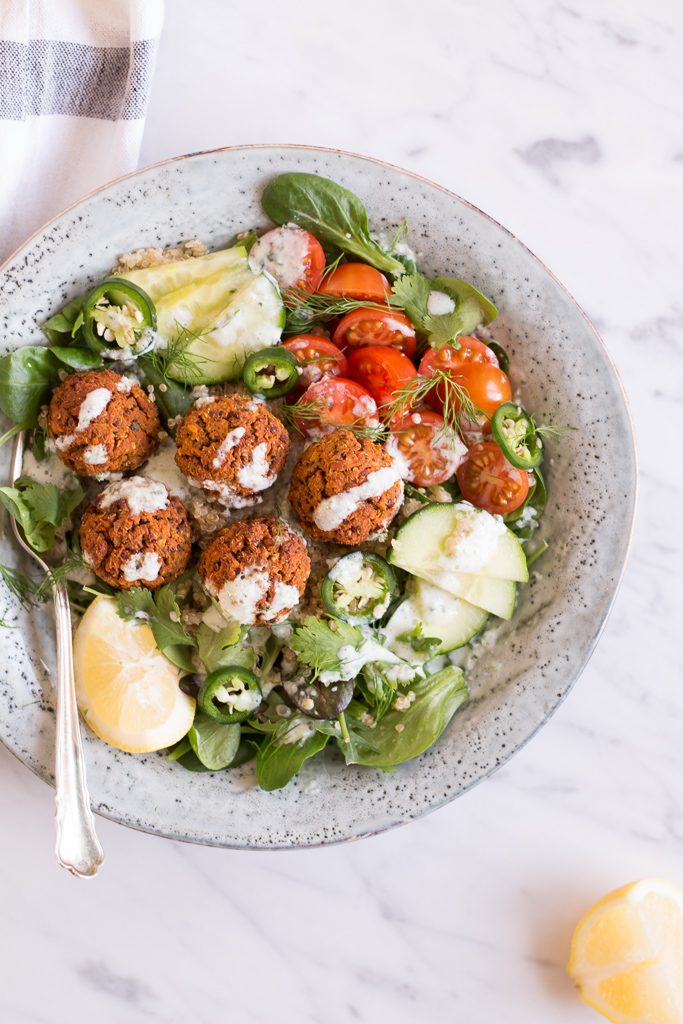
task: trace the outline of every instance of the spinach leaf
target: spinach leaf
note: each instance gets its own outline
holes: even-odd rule
[[[58,370],[59,364],[48,348],[41,346],[26,346],[15,350],[0,358],[0,409],[9,419],[23,427],[36,426],[40,408],[48,399],[52,390],[59,381]]]
[[[42,324],[42,329],[52,344],[60,344],[65,340],[65,336],[75,337],[83,322],[82,308],[83,304],[83,297],[75,297],[66,304],[60,311]]]
[[[128,620],[138,617],[147,621],[152,631],[156,644],[161,651],[173,664],[187,672],[194,672],[195,668],[192,655],[196,645],[195,639],[186,632],[180,620],[180,609],[175,596],[175,586],[168,584],[153,592],[145,588],[138,587],[116,593],[117,612],[123,619]]]
[[[329,179],[313,174],[293,172],[280,175],[267,185],[262,196],[262,207],[269,218],[277,225],[294,223],[309,231],[321,242],[353,255],[379,269],[398,276],[404,272],[403,264],[385,252],[370,236],[367,212],[362,202],[351,192]]]
[[[194,403],[194,398],[189,388],[166,377],[163,371],[153,358],[145,356],[138,359],[137,364],[143,375],[146,384],[153,385],[156,402],[164,425],[168,428],[168,422],[185,415]]]
[[[284,787],[300,770],[304,762],[322,750],[328,742],[329,735],[318,731],[296,742],[286,742],[286,738],[296,727],[309,720],[300,717],[289,719],[286,730],[278,730],[265,741],[259,749],[256,758],[256,772],[258,784],[263,790],[270,791]]]
[[[435,674],[411,684],[411,689],[415,694],[415,699],[406,711],[388,710],[371,730],[360,730],[355,722],[350,742],[338,737],[337,742],[348,763],[355,763],[385,769],[390,769],[423,753],[438,739],[455,712],[468,697],[468,689],[461,669],[454,666],[449,666]]]
[[[498,309],[486,296],[470,283],[463,279],[444,277],[437,277],[432,283],[432,287],[439,291],[443,291],[456,301],[457,311],[462,321],[462,334],[471,334],[480,323],[488,324],[498,317]]]
[[[166,759],[171,761],[178,760],[188,753],[192,750],[188,735],[186,735],[172,747],[166,757]]]
[[[84,498],[84,492],[79,483],[73,488],[62,489],[51,483],[39,483],[28,477],[20,477],[14,486],[0,487],[0,502],[21,527],[27,541],[37,552],[44,553],[52,547],[57,529],[66,523],[74,510]]]
[[[226,724],[217,722],[198,712],[188,734],[188,738],[193,751],[204,766],[210,770],[217,771],[222,770],[232,763],[237,753],[240,743],[241,728],[239,724]]]
[[[203,622],[199,628],[196,636],[200,660],[209,674],[221,667],[237,665],[250,669],[254,667],[256,659],[253,649],[240,645],[244,635],[244,629],[236,624],[227,626],[217,631]]]
[[[88,349],[75,346],[66,346],[52,345],[49,351],[63,364],[76,371],[86,370],[98,368],[102,366],[103,362],[100,356],[96,353]]]

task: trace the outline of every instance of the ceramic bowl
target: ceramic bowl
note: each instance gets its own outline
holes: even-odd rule
[[[0,270],[0,345],[4,349],[42,341],[39,324],[66,301],[104,277],[122,251],[196,237],[221,248],[241,229],[265,224],[258,200],[265,183],[280,172],[300,170],[328,175],[358,194],[366,203],[372,225],[380,229],[409,220],[409,239],[425,272],[468,278],[494,299],[502,313],[493,333],[507,350],[526,405],[544,422],[571,424],[577,430],[548,445],[549,506],[540,534],[550,545],[531,586],[522,588],[518,612],[492,645],[484,648],[469,678],[472,696],[433,749],[391,774],[345,766],[334,754],[314,761],[284,790],[268,794],[256,788],[251,766],[218,774],[189,774],[159,755],[133,756],[109,748],[83,727],[89,785],[95,811],[126,825],[180,840],[236,848],[285,848],[324,844],[369,835],[415,818],[459,796],[510,758],[549,719],[582,671],[605,623],[627,557],[636,493],[635,457],[628,409],[618,377],[601,340],[578,305],[546,267],[506,229],[456,195],[416,175],[378,161],[338,151],[289,146],[227,148],[168,161],[113,182],[75,204],[28,240]],[[1,632],[0,738],[24,763],[49,783],[53,781],[54,714],[51,678],[55,645],[50,609],[26,613],[4,592],[0,598],[18,627]],[[23,564],[5,526],[0,548],[2,563]],[[1,450],[0,476],[6,478],[10,445]]]

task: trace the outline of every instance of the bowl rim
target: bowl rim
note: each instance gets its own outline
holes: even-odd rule
[[[502,768],[532,740],[562,706],[587,666],[604,631],[619,592],[632,551],[639,494],[639,463],[631,405],[619,371],[602,336],[580,303],[547,264],[512,231],[472,202],[426,176],[385,160],[341,148],[300,143],[274,143],[249,143],[218,147],[181,154],[150,163],[107,181],[79,197],[39,226],[18,245],[0,264],[0,276],[29,244],[65,215],[93,197],[119,183],[158,168],[193,158],[231,152],[274,149],[328,153],[363,161],[398,172],[432,187],[469,208],[503,231],[543,268],[548,275],[576,308],[599,346],[616,383],[624,408],[628,425],[629,466],[631,473],[629,526],[622,562],[615,580],[612,592],[583,659],[574,668],[565,690],[532,731],[502,758],[463,790],[431,804],[412,816],[389,822],[364,832],[308,843],[292,843],[273,845],[227,843],[218,839],[196,838],[146,826],[105,810],[94,810],[99,816],[136,831],[184,843],[225,849],[274,852],[332,847],[382,834],[418,820],[470,793]],[[16,751],[0,740],[5,748],[36,776],[54,789],[54,782],[30,762],[23,760]]]

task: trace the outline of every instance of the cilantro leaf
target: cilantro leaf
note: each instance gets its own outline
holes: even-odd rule
[[[402,308],[419,331],[428,335],[430,345],[437,348],[456,338],[462,331],[462,321],[456,306],[452,312],[443,314],[430,314],[428,307],[429,297],[433,289],[431,282],[419,272],[402,275],[393,285],[390,304]]]
[[[463,324],[461,333],[470,334],[481,323],[488,324],[498,317],[498,309],[485,295],[469,282],[463,279],[444,277],[437,277],[432,283],[433,288],[447,294],[456,302],[457,310]]]
[[[240,641],[244,638],[245,630],[237,624],[227,625],[219,630],[215,630],[205,623],[201,623],[197,633],[197,642],[200,659],[206,671],[210,673],[221,667],[239,665],[250,669],[254,668],[256,657],[252,648],[241,645]]]
[[[196,645],[195,639],[186,632],[180,620],[180,609],[175,596],[175,587],[167,584],[154,593],[146,588],[134,588],[116,593],[115,598],[118,613],[125,621],[138,617],[147,621],[151,629],[158,647],[173,664],[188,672],[193,672],[195,668],[192,656],[192,652]]]
[[[345,646],[358,647],[362,641],[362,634],[356,627],[337,619],[327,621],[309,617],[304,620],[304,624],[296,629],[288,645],[295,651],[301,661],[318,673],[325,671],[334,671],[340,669],[339,649]]]
[[[56,531],[69,521],[71,514],[84,498],[84,492],[79,483],[72,488],[61,489],[52,483],[40,483],[27,476],[18,479],[14,486],[0,487],[0,502],[20,526],[29,544],[38,552],[43,553],[49,550],[54,542]]]

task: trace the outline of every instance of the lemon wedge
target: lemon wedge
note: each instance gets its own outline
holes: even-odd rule
[[[683,891],[665,880],[642,880],[628,885],[611,893],[589,910],[576,927],[573,937],[568,972],[577,985],[584,1001],[615,1024],[683,1024]]]
[[[192,725],[196,701],[179,689],[180,672],[157,648],[151,629],[145,622],[124,620],[118,615],[113,600],[98,596],[87,609],[76,631],[74,639],[74,666],[77,703],[87,724],[100,739],[121,750],[133,753],[150,752],[166,748],[181,739]]]

